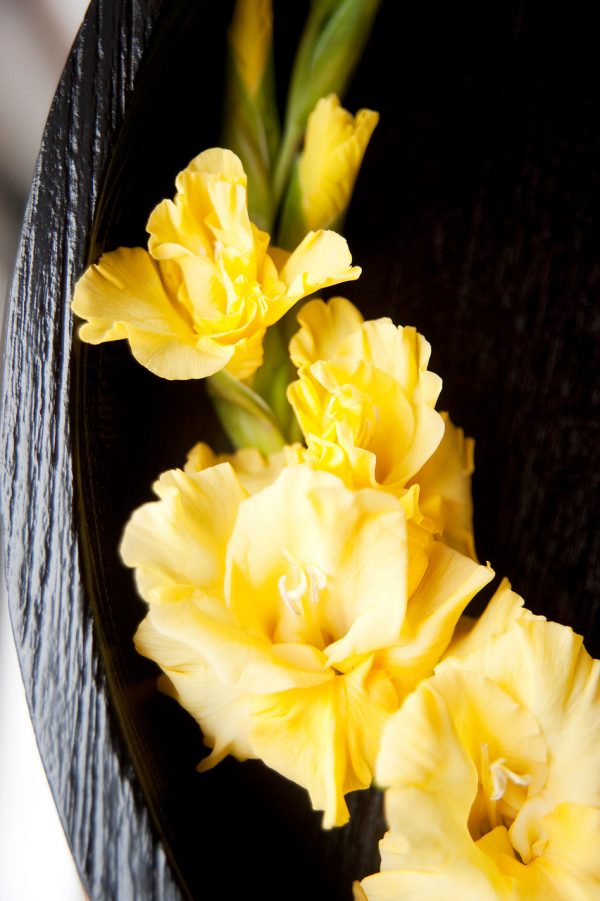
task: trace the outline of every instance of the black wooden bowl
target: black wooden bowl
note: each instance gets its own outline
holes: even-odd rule
[[[196,439],[220,440],[200,383],[165,383],[134,363],[123,343],[88,349],[75,340],[69,304],[75,278],[105,249],[143,243],[146,217],[157,200],[172,194],[174,175],[199,151],[218,143],[225,30],[232,4],[181,0],[97,0],[89,10],[55,97],[35,174],[8,314],[3,419],[3,503],[8,591],[17,646],[38,742],[60,815],[86,888],[93,899],[237,898],[253,891],[264,898],[349,898],[351,881],[379,867],[376,841],[383,831],[380,799],[374,791],[355,794],[349,826],[323,834],[302,790],[257,763],[225,762],[206,775],[194,771],[202,750],[199,730],[185,712],[155,691],[156,668],[133,651],[132,635],[145,610],[116,551],[128,513],[150,495],[150,483],[160,471],[180,464]],[[600,321],[598,297],[599,105],[596,43],[591,22],[528,2],[450,5],[440,2],[403,6],[401,31],[396,22],[398,6],[387,0],[346,103],[352,109],[366,105],[382,113],[345,230],[363,277],[346,292],[368,314],[417,325],[433,344],[432,368],[445,378],[442,406],[477,440],[476,534],[480,556],[508,576],[531,608],[585,632],[589,650],[598,655],[599,527],[595,517],[600,461],[598,434]],[[307,5],[276,2],[278,71],[283,81]]]

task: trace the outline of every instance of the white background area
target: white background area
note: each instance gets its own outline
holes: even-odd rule
[[[81,901],[85,898],[52,798],[39,756],[28,711],[10,625],[2,570],[0,574],[0,900],[6,901]],[[2,315],[13,266],[23,211],[48,110],[69,50],[87,7],[87,0],[0,0],[0,311]]]

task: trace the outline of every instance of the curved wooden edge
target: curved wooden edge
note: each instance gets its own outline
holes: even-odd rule
[[[142,56],[162,6],[162,0],[96,0],[89,9],[66,66],[50,112],[31,188],[7,315],[1,437],[4,463],[1,485],[7,591],[12,623],[28,702],[41,756],[73,855],[86,890],[93,899],[122,898],[181,899],[163,849],[155,835],[111,714],[104,672],[97,653],[90,610],[82,584],[73,485],[73,459],[69,415],[72,321],[70,302],[74,282],[84,267],[92,222],[113,137],[118,130]]]

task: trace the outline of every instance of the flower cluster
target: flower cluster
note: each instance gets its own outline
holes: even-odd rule
[[[149,609],[135,636],[136,649],[161,667],[164,687],[197,721],[210,752],[198,766],[203,771],[230,755],[241,761],[254,757],[306,789],[326,828],[343,825],[349,817],[345,796],[374,782],[386,792],[387,832],[381,843],[382,869],[355,885],[355,897],[374,901],[452,897],[470,901],[600,897],[600,667],[570,629],[531,614],[504,580],[478,620],[464,614],[469,603],[495,574],[475,556],[471,491],[473,444],[437,405],[443,382],[429,367],[431,346],[413,326],[397,326],[388,318],[369,320],[345,297],[308,299],[291,328],[288,310],[318,290],[359,277],[343,237],[327,228],[341,224],[377,114],[363,109],[353,118],[327,89],[307,119],[304,147],[292,163],[306,99],[300,87],[311,66],[310,41],[329,41],[317,2],[296,62],[284,135],[273,117],[270,3],[239,2],[230,35],[232,78],[230,140],[244,148],[251,184],[241,159],[229,149],[205,150],[177,177],[175,198],[158,204],[148,219],[149,248],[117,249],[102,256],[77,284],[72,309],[85,320],[79,337],[93,344],[127,338],[137,361],[167,379],[209,378],[209,392],[234,448],[219,454],[202,442],[191,449],[185,467],[164,472],[153,487],[158,499],[136,509],[125,530],[120,553]],[[349,2],[338,13],[349,34],[344,66],[363,39],[360,4]],[[280,221],[279,250],[250,217],[248,195],[260,221]]]

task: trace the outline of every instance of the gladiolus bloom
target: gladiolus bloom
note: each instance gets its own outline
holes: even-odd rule
[[[302,327],[290,342],[290,354],[298,370],[298,378],[287,391],[307,444],[306,460],[314,467],[334,472],[352,487],[377,487],[402,498],[411,494],[415,500],[415,517],[425,528],[455,548],[474,557],[470,476],[473,469],[473,442],[434,408],[442,385],[441,378],[427,369],[431,346],[413,327],[396,327],[389,318],[367,321],[347,299],[337,296],[325,304],[321,299],[308,302],[297,317]]]
[[[333,232],[310,232],[292,253],[269,248],[269,236],[254,226],[247,213],[247,179],[238,157],[228,150],[212,149],[198,155],[176,179],[176,199],[160,202],[148,220],[149,252],[141,248],[121,248],[106,254],[86,271],[76,286],[72,308],[77,315],[88,321],[79,329],[81,339],[93,344],[127,338],[136,359],[153,373],[168,379],[203,378],[225,369],[239,379],[248,379],[262,362],[262,341],[266,328],[280,319],[298,300],[324,286],[357,278],[361,270],[352,266],[347,241]]]
[[[272,484],[249,496],[230,464],[224,463],[194,472],[170,471],[154,486],[160,500],[140,507],[126,528],[121,550],[124,563],[136,569],[137,586],[150,608],[136,635],[137,650],[156,661],[170,680],[171,692],[199,723],[212,752],[200,767],[206,769],[230,754],[241,760],[254,756],[307,789],[315,808],[324,810],[324,826],[342,825],[349,817],[343,795],[370,784],[382,727],[407,690],[432,672],[450,640],[458,618],[476,591],[492,577],[490,571],[408,525],[402,504],[391,495],[370,489],[351,491],[336,477],[301,464],[285,467]]]
[[[384,733],[376,770],[377,781],[386,788],[386,812],[390,830],[381,842],[382,872],[365,879],[361,885],[369,901],[449,897],[473,901],[549,899],[586,899],[600,896],[600,859],[597,846],[600,830],[600,662],[592,659],[571,629],[530,616],[504,585],[491,603],[492,611],[450,650],[433,677],[423,682],[390,720]],[[497,632],[503,620],[508,628]]]

